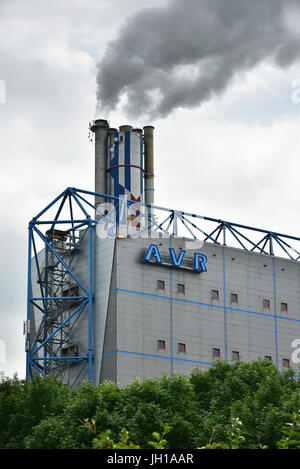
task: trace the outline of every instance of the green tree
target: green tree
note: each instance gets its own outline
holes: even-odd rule
[[[231,418],[237,418],[242,421],[246,432],[245,440],[242,446],[246,448],[258,448],[265,445],[271,448],[276,448],[276,443],[281,437],[283,425],[287,422],[287,418],[290,413],[300,408],[300,388],[298,379],[292,369],[282,375],[271,362],[257,360],[250,363],[237,362],[233,364],[222,362],[218,362],[206,372],[195,371],[192,375],[190,380],[196,393],[199,408],[206,413],[199,429],[200,446],[205,445],[211,434],[211,428],[214,427],[214,441],[221,443],[226,442],[226,426]]]
[[[297,447],[299,435],[299,422],[296,418],[300,410],[300,382],[293,370],[281,374],[272,363],[258,360],[250,363],[237,362],[233,363],[217,362],[207,371],[195,370],[189,378],[177,375],[156,379],[136,380],[124,388],[109,381],[96,386],[86,382],[79,388],[71,389],[53,377],[37,378],[30,382],[2,377],[0,381],[0,448],[32,448],[37,449],[72,448],[90,448],[108,443],[125,446],[131,444],[144,448],[151,448],[155,445],[163,445],[175,449],[188,449],[205,447],[211,445],[216,447],[263,448]],[[96,435],[82,422],[95,422]],[[168,433],[156,431],[168,423]]]
[[[277,449],[300,449],[300,410],[290,415],[289,422],[284,426],[282,430],[283,436],[277,443]]]
[[[0,380],[0,448],[24,448],[24,438],[31,433],[33,427],[37,425],[44,419],[62,414],[71,394],[70,388],[62,383],[54,377],[40,378],[36,378],[31,382],[20,380],[16,376],[10,379],[6,378],[2,374]]]

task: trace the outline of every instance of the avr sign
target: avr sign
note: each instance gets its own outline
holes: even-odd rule
[[[178,255],[176,255],[174,248],[169,248],[170,259],[170,263],[163,262],[158,246],[154,244],[151,244],[148,249],[145,258],[144,256],[144,261],[151,263],[155,263],[159,265],[165,265],[174,267],[179,268],[183,268],[183,261],[186,251],[184,250],[180,250]],[[197,272],[206,272],[207,270],[206,265],[207,261],[207,257],[203,254],[195,252],[193,260],[193,270]]]

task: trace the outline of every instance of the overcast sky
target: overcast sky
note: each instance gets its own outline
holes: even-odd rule
[[[96,117],[107,119],[113,127],[128,123],[138,127],[150,124],[155,125],[155,200],[158,204],[291,234],[299,235],[300,223],[298,215],[300,158],[300,57],[299,2],[294,0],[133,0],[68,0],[0,0],[0,60],[1,250],[1,279],[0,348],[6,345],[6,359],[0,363],[0,369],[10,376],[16,372],[24,378],[25,360],[22,323],[26,316],[27,222],[67,186],[94,190],[93,148],[88,138],[88,123]]]

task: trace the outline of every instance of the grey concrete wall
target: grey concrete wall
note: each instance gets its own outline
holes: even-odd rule
[[[115,286],[110,296],[111,303],[109,329],[117,328],[113,340],[107,341],[111,345],[104,350],[117,355],[117,374],[114,380],[127,385],[136,375],[142,378],[174,372],[188,374],[196,367],[206,369],[212,362],[212,348],[220,348],[222,359],[232,360],[232,351],[238,351],[241,360],[248,361],[270,355],[281,371],[283,358],[291,359],[291,343],[294,338],[300,338],[299,287],[299,264],[293,261],[247,252],[239,249],[219,246],[206,243],[200,251],[208,256],[207,272],[196,274],[190,271],[170,268],[158,265],[144,263],[143,260],[151,239],[117,239],[113,279]],[[167,257],[170,239],[152,240],[158,246],[162,255]],[[185,239],[172,240],[172,245],[178,254],[180,248],[185,249]],[[157,350],[157,339],[166,340],[166,350]],[[185,283],[185,294],[177,293],[177,283]],[[280,312],[280,302],[288,302],[288,313]],[[157,290],[157,280],[165,280],[165,290]],[[230,303],[230,293],[238,294],[238,304]],[[178,352],[178,342],[186,343],[186,353]],[[219,290],[219,300],[212,300],[211,289]],[[270,309],[264,309],[262,303],[264,298],[270,300]],[[193,250],[186,252],[185,260],[192,262]],[[113,341],[117,342],[113,351]],[[114,306],[118,311],[112,313]],[[101,380],[106,379],[103,373]]]
[[[105,331],[110,292],[113,261],[115,243],[115,239],[101,239],[96,236],[95,239],[95,258],[94,281],[94,295],[95,297],[93,315],[93,347],[94,359],[93,372],[93,383],[98,384],[100,380]]]

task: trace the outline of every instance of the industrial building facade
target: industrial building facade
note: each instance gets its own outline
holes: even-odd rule
[[[250,361],[258,358],[272,360],[281,370],[291,365],[292,342],[300,336],[299,293],[299,264],[295,262],[248,252],[238,249],[205,244],[201,251],[207,258],[207,271],[197,272],[178,267],[170,267],[157,263],[155,259],[151,265],[144,260],[149,245],[147,240],[120,239],[115,242],[110,285],[100,380],[108,379],[128,384],[134,377],[161,376],[163,371],[170,375],[174,372],[187,375],[195,368],[207,369],[216,359]],[[167,240],[157,243],[161,255],[167,259],[170,241],[177,255],[184,249],[184,239]],[[186,251],[186,261],[193,262],[193,252]]]
[[[292,355],[300,338],[300,305],[299,238],[160,207],[153,204],[153,127],[146,127],[147,136],[126,126],[119,131],[109,128],[105,121],[99,121],[90,128],[99,134],[96,140],[96,192],[68,188],[31,221],[29,229],[28,296],[27,319],[25,326],[28,379],[35,374],[59,373],[71,386],[77,386],[85,379],[97,384],[109,379],[125,386],[135,378],[159,377],[164,373],[189,375],[194,368],[207,369],[217,360],[271,360],[281,371],[291,366],[297,369],[299,365]],[[144,161],[145,139],[148,146],[148,161]],[[210,229],[202,227],[205,221],[213,225]],[[229,247],[228,234],[235,243]],[[53,216],[48,215],[50,209],[54,209]],[[43,245],[38,249],[37,238]]]

